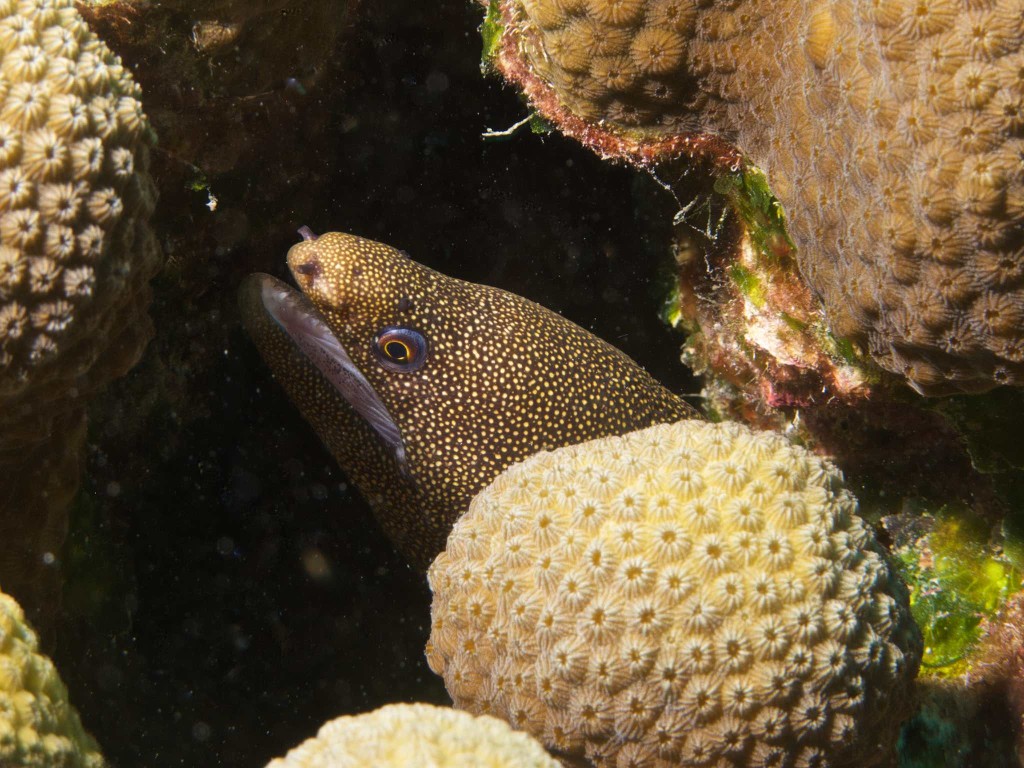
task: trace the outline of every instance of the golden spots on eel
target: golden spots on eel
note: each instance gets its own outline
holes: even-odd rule
[[[331,233],[317,237],[303,228],[304,241],[291,248],[287,259],[301,293],[267,275],[250,276],[240,295],[244,321],[263,356],[300,410],[372,506],[385,531],[411,561],[424,569],[443,547],[453,522],[468,508],[471,498],[509,466],[539,452],[694,416],[693,410],[620,351],[558,315],[526,299],[495,288],[463,282],[426,268],[392,247],[347,234]]]

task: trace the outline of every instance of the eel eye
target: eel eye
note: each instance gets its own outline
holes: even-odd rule
[[[397,326],[389,326],[384,328],[378,333],[373,342],[373,349],[379,361],[386,369],[398,372],[410,372],[420,369],[426,360],[427,354],[427,343],[425,337],[417,331],[410,328]]]

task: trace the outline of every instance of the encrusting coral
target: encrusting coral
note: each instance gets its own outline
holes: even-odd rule
[[[0,591],[0,766],[24,768],[101,768],[106,764],[94,739],[84,730],[78,715],[69,702],[67,691],[51,661],[39,652],[36,636],[25,620],[22,610],[14,599]]]
[[[428,765],[436,768],[559,768],[559,764],[529,735],[515,731],[502,721],[488,716],[474,716],[458,710],[425,704],[392,704],[362,715],[340,717],[326,723],[317,734],[282,757],[271,761],[266,768],[361,768],[366,765],[384,768],[403,768],[414,765]]]
[[[909,615],[906,591],[886,562],[835,467],[773,433],[756,433],[740,425],[685,421],[542,453],[508,469],[475,498],[428,573],[434,594],[428,660],[460,708],[499,716],[535,735],[558,754],[584,755],[597,766],[869,766],[887,758],[909,705],[911,687],[920,660],[920,637]]]
[[[602,153],[651,163],[708,134],[731,142],[764,171],[790,219],[801,275],[824,305],[833,333],[860,345],[878,364],[927,394],[984,390],[1000,384],[1024,384],[1024,171],[1019,160],[1024,147],[1024,1],[895,0],[875,4],[856,0],[704,3],[687,0],[504,0],[495,4],[502,35],[493,48],[496,66],[523,89],[543,117]]]

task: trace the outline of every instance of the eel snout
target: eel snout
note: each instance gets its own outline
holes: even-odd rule
[[[270,335],[280,336],[282,330],[290,342],[307,358],[378,435],[401,469],[405,470],[407,465],[405,448],[399,428],[379,396],[309,299],[304,294],[270,275],[258,273],[248,276],[243,282],[240,292],[240,305],[246,327],[260,345],[269,347]]]

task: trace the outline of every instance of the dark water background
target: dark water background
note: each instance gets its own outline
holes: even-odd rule
[[[667,291],[672,202],[650,180],[631,170],[607,164],[564,138],[519,132],[511,141],[485,143],[481,131],[509,127],[527,113],[515,93],[479,72],[481,11],[467,2],[401,2],[365,3],[338,59],[323,66],[333,74],[297,103],[291,119],[327,121],[319,144],[275,147],[292,172],[287,186],[249,166],[214,185],[222,206],[210,215],[204,194],[193,195],[188,211],[162,212],[157,222],[173,263],[155,282],[154,316],[159,334],[141,365],[107,393],[93,411],[87,470],[64,560],[67,583],[55,657],[85,722],[116,766],[258,766],[315,733],[325,720],[399,701],[448,702],[442,683],[426,666],[422,650],[429,632],[429,593],[423,577],[404,565],[378,530],[366,506],[288,401],[239,327],[233,296],[242,275],[262,268],[286,279],[283,257],[302,223],[319,232],[338,228],[387,243],[448,274],[514,291],[563,313],[626,351],[677,392],[693,392],[696,386],[678,360],[679,337],[660,323],[657,310]],[[205,247],[174,253],[175,228],[209,227]],[[275,216],[288,223],[274,237],[252,238],[253,221]],[[308,202],[300,191],[315,179],[330,193]],[[246,208],[247,195],[264,201]]]

